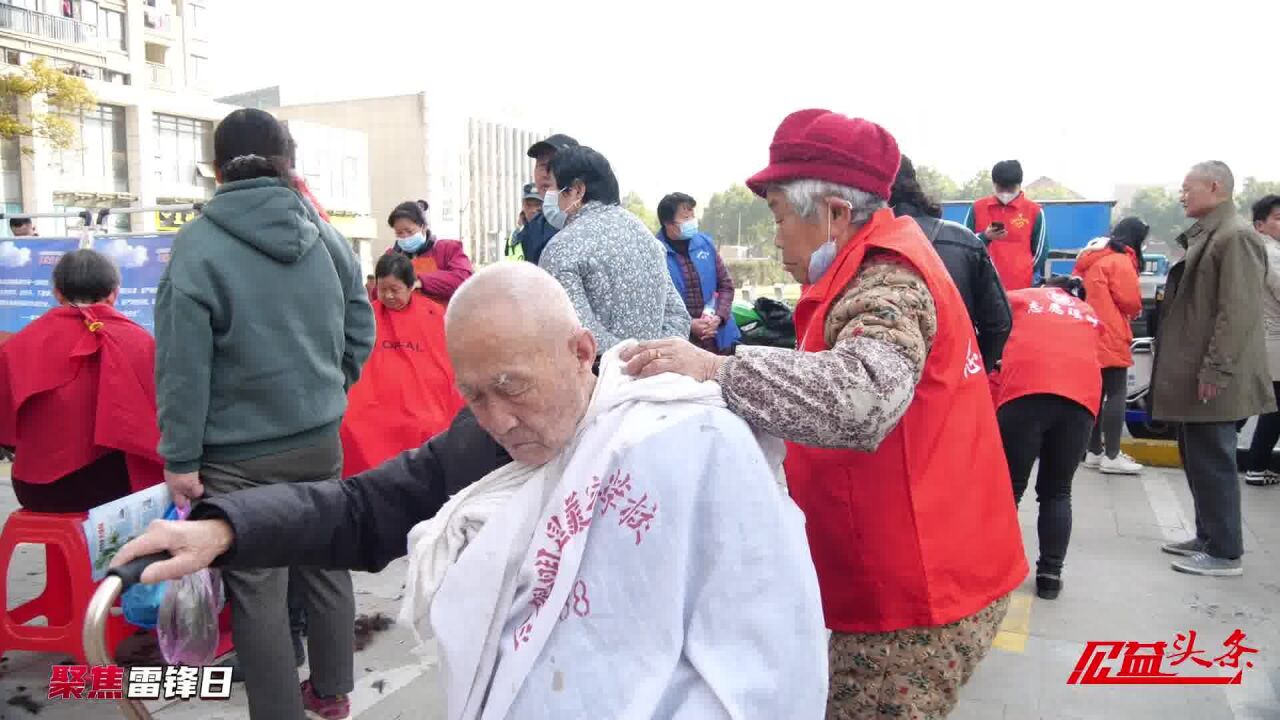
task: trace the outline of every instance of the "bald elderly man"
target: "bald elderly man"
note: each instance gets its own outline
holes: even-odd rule
[[[442,656],[449,718],[674,717],[705,718],[822,717],[826,701],[826,640],[816,579],[799,512],[777,486],[769,458],[746,424],[727,411],[717,387],[670,374],[639,381],[623,375],[616,350],[605,354],[595,376],[596,342],[577,320],[566,292],[544,271],[524,263],[495,265],[476,274],[453,296],[445,323],[448,348],[467,407],[446,432],[362,475],[343,481],[258,487],[207,500],[193,510],[194,523],[159,522],[121,551],[116,563],[163,549],[175,555],[144,572],[146,581],[177,577],[206,566],[254,567],[302,564],[375,571],[407,553],[411,556],[404,614],[421,637],[436,636]],[[479,531],[461,532],[464,521],[485,523]],[[448,540],[466,536],[465,548]]]

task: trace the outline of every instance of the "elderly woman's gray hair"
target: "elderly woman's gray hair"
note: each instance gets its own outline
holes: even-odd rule
[[[827,205],[826,198],[838,197],[849,202],[852,208],[851,225],[857,227],[866,223],[877,210],[887,207],[887,201],[871,193],[831,182],[811,179],[800,179],[773,185],[771,189],[782,192],[795,213],[808,222],[817,222],[822,218],[821,212]]]

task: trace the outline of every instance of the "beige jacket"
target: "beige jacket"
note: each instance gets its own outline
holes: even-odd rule
[[[1262,239],[1238,214],[1230,200],[1203,217],[1177,239],[1187,250],[1186,256],[1171,268],[1160,315],[1153,383],[1153,415],[1157,420],[1179,422],[1232,422],[1276,409],[1264,340],[1263,315],[1259,299],[1265,291],[1266,254]],[[1197,398],[1200,383],[1214,384],[1221,389],[1214,401],[1202,402]]]

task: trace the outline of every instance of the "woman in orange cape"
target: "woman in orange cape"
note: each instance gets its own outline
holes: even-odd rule
[[[464,402],[454,385],[454,373],[445,349],[444,307],[414,289],[417,283],[412,262],[402,254],[389,254],[379,259],[375,271],[378,298],[372,303],[377,322],[377,335],[374,349],[358,381],[349,392],[348,409],[340,429],[344,454],[344,476],[349,477],[371,468],[404,451],[417,447],[447,427]]]

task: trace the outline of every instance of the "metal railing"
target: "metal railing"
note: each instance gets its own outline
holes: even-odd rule
[[[5,4],[0,4],[0,29],[35,35],[61,43],[70,45],[99,44],[98,28],[71,18],[60,17]]]

